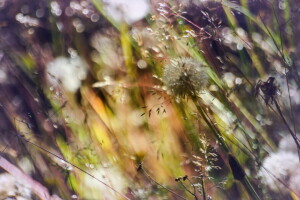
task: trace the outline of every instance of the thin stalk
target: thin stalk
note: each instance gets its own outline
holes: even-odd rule
[[[196,192],[196,188],[194,184],[191,182],[189,178],[187,178],[188,181],[192,186],[193,187],[196,200],[197,200]],[[206,200],[206,194],[204,188],[203,190],[203,196],[204,200]]]
[[[195,200],[199,200],[198,199],[195,193],[191,192],[183,183],[182,181],[179,181],[180,183],[186,191],[190,194],[195,197]]]
[[[97,181],[105,186],[109,189],[111,190],[124,199],[129,200],[131,199],[126,196],[126,195],[118,191],[108,184],[104,182],[87,171],[68,161],[62,157],[59,156],[55,154],[41,146],[30,141],[24,138],[19,137],[22,139],[22,140],[39,149],[61,160],[69,164],[73,167],[86,174]]]
[[[248,179],[246,175],[244,178],[244,179],[241,180],[241,182],[244,186],[249,194],[250,194],[253,199],[257,200],[261,200],[261,199],[257,193],[256,192],[252,185]]]
[[[235,106],[239,108],[240,109],[240,113],[244,115],[242,116],[246,116],[245,117],[257,131],[271,149],[276,149],[276,147],[275,143],[271,140],[269,139],[268,134],[259,124],[248,110],[248,109],[244,107],[241,101],[237,96],[233,94],[233,95],[230,96],[229,99],[233,106]]]
[[[204,177],[202,177],[201,180],[202,190],[203,200],[206,200],[206,195],[205,186]]]
[[[290,133],[294,140],[297,146],[297,148],[299,160],[300,162],[300,144],[299,140],[296,135],[292,130],[286,120],[282,113],[282,112],[278,103],[276,99],[274,99],[274,102],[277,110],[282,120]]]
[[[197,99],[197,96],[193,95],[192,97],[191,95],[192,100],[196,107],[198,111],[208,126],[212,131],[214,135],[219,143],[222,149],[229,155],[229,153],[236,161],[237,165],[240,166],[241,166],[233,155],[231,154],[230,153],[230,150],[226,143],[217,127],[213,126],[207,116]],[[239,179],[247,191],[253,199],[257,200],[261,200],[261,199],[258,195],[253,187],[249,181],[246,175],[242,177],[244,178]],[[240,169],[244,175],[245,174],[244,170],[240,167],[239,171]]]
[[[196,96],[192,96],[192,98],[193,102],[197,109],[200,114],[206,123],[212,131],[213,133],[220,145],[226,153],[229,153],[229,148],[226,144],[224,140],[221,135],[216,129],[210,122],[203,109],[199,103]]]
[[[136,78],[136,71],[134,66],[133,65],[133,54],[132,50],[131,39],[129,33],[129,29],[128,25],[124,22],[120,24],[120,38],[122,49],[124,60],[125,64],[127,68],[129,77],[133,80],[137,79]]]
[[[182,200],[187,200],[186,198],[176,193],[170,189],[164,186],[158,182],[153,178],[149,175],[143,167],[141,167],[141,169],[145,176],[156,184],[158,185],[172,194],[178,197],[179,198],[184,199]]]

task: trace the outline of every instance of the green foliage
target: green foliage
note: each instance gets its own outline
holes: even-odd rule
[[[280,183],[284,191],[280,192],[269,186],[259,172],[268,167],[264,162],[267,155],[282,151],[278,146],[281,137],[290,134],[298,149],[300,145],[297,135],[299,120],[296,116],[300,107],[299,92],[299,39],[300,28],[297,12],[293,6],[297,0],[259,1],[252,0],[230,1],[162,1],[150,6],[150,1],[135,0],[131,3],[113,0],[71,1],[17,1],[15,5],[7,1],[0,2],[0,89],[0,126],[3,139],[0,144],[4,156],[63,199],[128,199],[193,199],[197,200],[222,199],[296,199],[300,194],[294,179],[282,179],[279,172],[269,172],[275,185]],[[284,172],[294,177],[300,174],[298,169],[287,168]],[[21,161],[23,157],[31,161],[31,169]]]

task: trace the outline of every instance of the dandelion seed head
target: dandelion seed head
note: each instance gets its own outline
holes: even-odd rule
[[[207,85],[208,81],[207,69],[200,63],[191,58],[179,58],[171,60],[170,64],[166,65],[164,71],[162,79],[167,88],[175,95],[180,97],[191,96],[195,95],[200,92],[204,90]]]

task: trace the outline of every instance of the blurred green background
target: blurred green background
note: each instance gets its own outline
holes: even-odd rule
[[[300,42],[300,3],[296,0],[227,0],[189,0],[179,1],[139,0],[71,0],[41,1],[19,0],[0,0],[0,116],[1,150],[0,199],[45,199],[35,187],[37,183],[43,186],[53,199],[194,199],[300,199],[300,171],[298,151],[299,112],[300,98],[299,92]],[[29,178],[23,180],[15,171],[6,169],[4,159]]]

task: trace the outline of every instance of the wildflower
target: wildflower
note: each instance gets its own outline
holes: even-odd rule
[[[176,59],[172,59],[170,64],[165,67],[164,72],[162,79],[164,83],[167,87],[174,95],[182,97],[189,96],[193,96],[200,92],[204,90],[208,82],[208,77],[206,69],[202,64],[196,61],[191,58],[180,58]]]
[[[259,176],[261,176],[264,184],[268,186],[269,189],[275,192],[286,193],[288,192],[288,188],[294,188],[296,181],[299,186],[300,174],[299,172],[300,166],[297,154],[291,152],[283,151],[277,151],[279,152],[271,153],[263,162],[262,167],[259,172]],[[298,174],[296,178],[293,177]],[[298,192],[300,192],[300,189],[298,188]]]
[[[272,191],[276,192],[280,192],[287,193],[289,188],[298,195],[300,195],[300,166],[298,156],[297,146],[294,142],[293,136],[289,135],[285,135],[281,140],[279,144],[279,148],[278,152],[270,154],[264,161],[261,169],[258,175],[262,176],[262,180]]]
[[[106,6],[105,8],[106,10],[107,15],[117,22],[122,22],[123,20],[128,24],[132,24],[141,19],[147,15],[149,11],[149,4],[148,0],[130,0],[132,1],[124,0],[105,0],[104,2]]]
[[[20,199],[27,200],[32,199],[32,192],[29,186],[24,182],[20,179],[18,179],[7,173],[2,173],[0,176],[0,199]]]
[[[292,175],[290,179],[290,183],[289,185],[291,190],[298,195],[299,198],[300,194],[300,168],[298,168],[300,167],[296,168]]]
[[[299,89],[296,82],[292,79],[288,79],[288,86],[287,83],[287,78],[290,76],[284,75],[275,75],[276,81],[280,89],[278,92],[280,94],[280,98],[281,100],[283,105],[287,105],[290,103],[290,99],[293,105],[298,105],[300,104],[300,100]],[[274,64],[274,67],[277,68],[282,68],[279,70],[275,69],[278,71],[279,71],[279,73],[283,74],[283,73],[285,69],[283,66],[279,67]],[[293,72],[287,72],[291,74]]]
[[[81,81],[85,79],[87,74],[86,69],[86,65],[81,58],[76,56],[76,57],[69,58],[63,57],[59,57],[47,64],[47,77],[51,84],[56,84],[60,81],[65,89],[70,92],[76,92],[76,90],[80,87],[81,83]]]
[[[98,168],[91,169],[88,171],[96,177],[100,177],[103,182],[109,183],[110,187],[111,187],[118,191],[122,191],[126,189],[126,181],[122,175],[122,174],[119,168],[111,165],[111,163],[104,163],[105,166],[101,167],[102,166],[96,167]],[[108,190],[106,186],[98,183],[100,182],[96,180],[92,177],[88,175],[85,175],[82,181],[82,184],[87,186],[87,187],[93,191],[94,192],[88,193],[85,196],[86,199],[100,199],[95,197],[103,196],[102,200],[103,199],[116,199],[115,193],[112,192]]]
[[[284,151],[291,152],[295,154],[297,154],[298,153],[297,146],[295,143],[294,138],[290,135],[285,135],[280,141],[278,146],[279,148],[279,150]],[[298,139],[300,136],[298,135],[297,135]]]

